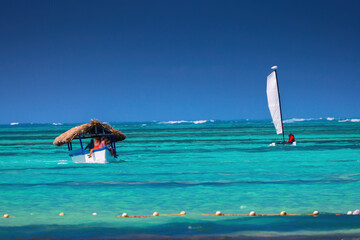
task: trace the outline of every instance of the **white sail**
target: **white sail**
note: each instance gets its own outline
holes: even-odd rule
[[[267,91],[268,105],[271,115],[277,134],[283,134],[282,121],[281,111],[280,102],[278,89],[278,85],[275,71],[273,71],[267,78]]]

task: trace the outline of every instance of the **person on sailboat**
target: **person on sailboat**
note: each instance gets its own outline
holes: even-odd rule
[[[286,142],[284,143],[287,144],[291,144],[295,142],[295,138],[293,134],[291,133],[289,133],[288,136],[289,136],[289,140]]]

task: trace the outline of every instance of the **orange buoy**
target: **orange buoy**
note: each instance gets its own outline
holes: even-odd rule
[[[154,212],[153,215],[154,216],[159,216],[159,213],[158,212]]]
[[[180,214],[181,215],[186,215],[186,212],[185,211],[181,211]]]
[[[249,216],[256,216],[256,213],[253,211],[252,210],[249,214]]]
[[[218,211],[214,214],[218,216],[223,215],[220,211]]]
[[[66,213],[62,212],[58,215],[60,216],[64,216],[65,214]]]
[[[126,213],[124,213],[120,216],[123,217],[128,217],[128,214]]]
[[[288,214],[284,211],[283,211],[279,213],[281,214],[279,215],[284,216]]]

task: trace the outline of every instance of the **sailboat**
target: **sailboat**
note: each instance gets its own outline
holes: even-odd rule
[[[267,78],[267,93],[268,105],[273,122],[274,126],[276,130],[276,134],[282,134],[282,139],[283,141],[279,143],[283,143],[285,142],[284,131],[282,114],[280,96],[278,83],[277,72],[277,66],[274,66],[271,68],[273,71]],[[275,146],[276,144],[275,142],[270,144],[270,146]],[[292,145],[296,145],[295,141]]]

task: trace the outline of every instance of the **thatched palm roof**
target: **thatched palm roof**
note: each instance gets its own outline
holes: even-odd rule
[[[79,137],[93,137],[103,135],[114,135],[115,139],[115,141],[121,141],[125,139],[126,135],[119,131],[113,128],[108,124],[99,122],[100,121],[95,120],[91,120],[91,122],[89,123],[78,126],[71,129],[57,137],[54,141],[53,144],[57,146],[60,146],[64,144],[69,143],[75,138]]]

